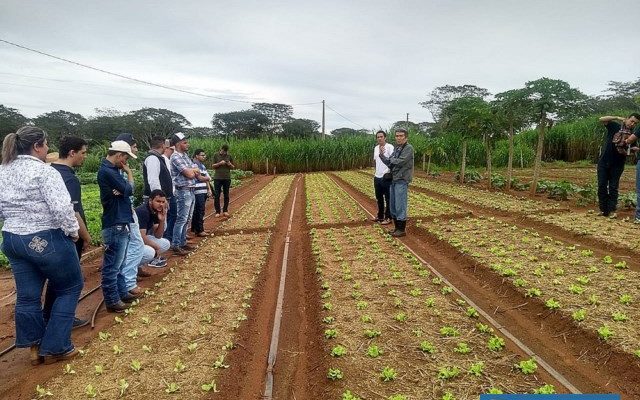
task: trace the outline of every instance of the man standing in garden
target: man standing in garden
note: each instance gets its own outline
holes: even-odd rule
[[[75,243],[76,251],[80,260],[82,253],[91,242],[91,238],[86,224],[86,220],[82,203],[81,192],[81,184],[76,174],[74,169],[81,166],[83,164],[87,154],[87,142],[80,137],[66,136],[60,140],[59,147],[59,159],[52,162],[50,166],[59,172],[69,193],[79,227],[78,235],[79,237]],[[54,291],[47,288],[43,309],[43,316],[45,321],[49,320],[55,297]],[[75,318],[73,324],[73,328],[80,327],[86,325],[89,321]]]
[[[598,120],[604,124],[607,130],[605,137],[605,141],[597,167],[598,191],[598,195],[600,215],[612,218],[616,216],[615,212],[617,208],[619,182],[623,171],[628,152],[627,148],[636,140],[633,130],[640,120],[640,114],[635,113],[626,118],[615,116],[603,116]]]
[[[387,157],[384,152],[379,149],[379,157],[382,162],[390,168],[392,175],[392,180],[390,190],[390,212],[393,219],[395,228],[390,234],[395,237],[401,237],[406,235],[406,226],[408,202],[408,186],[411,181],[413,176],[414,158],[414,149],[412,145],[408,143],[408,134],[407,130],[401,128],[395,130],[396,147],[390,157]]]
[[[392,175],[389,167],[382,162],[379,155],[383,153],[385,157],[390,157],[394,150],[394,146],[386,142],[386,132],[381,130],[376,133],[377,146],[374,149],[374,155],[373,155],[375,166],[374,183],[374,187],[378,208],[378,212],[375,221],[384,225],[391,223],[390,205],[389,200],[390,192],[390,188],[392,180]]]
[[[103,160],[97,175],[97,179],[100,190],[100,197],[103,208],[102,223],[102,236],[105,247],[103,255],[102,276],[102,287],[105,304],[109,312],[123,312],[128,306],[126,302],[132,301],[136,298],[127,293],[123,271],[123,267],[129,242],[130,226],[133,222],[132,207],[130,197],[133,193],[133,175],[127,163],[129,157],[137,158],[126,141],[113,141],[108,151],[107,157]],[[124,171],[127,175],[127,180],[123,180],[119,170]]]
[[[214,164],[212,165],[215,170],[213,178],[214,182],[214,197],[215,217],[219,217],[222,211],[223,215],[227,217],[229,216],[228,210],[229,200],[229,191],[231,184],[231,169],[235,169],[233,157],[228,152],[229,147],[227,144],[223,144],[218,153],[215,154],[213,160]],[[222,189],[224,200],[222,210],[220,206],[220,193]]]
[[[197,236],[201,237],[206,236],[206,232],[204,230],[204,221],[206,201],[211,195],[211,185],[210,187],[211,178],[204,163],[206,159],[206,152],[202,149],[197,149],[194,153],[193,160],[200,170],[200,173],[197,178],[198,181],[195,185],[194,196],[195,194],[195,203],[191,226],[192,232]]]
[[[195,200],[194,189],[197,178],[200,172],[199,168],[195,165],[187,153],[189,145],[187,136],[183,133],[179,132],[172,136],[171,144],[175,147],[175,151],[171,158],[171,173],[176,193],[177,215],[172,237],[172,247],[175,255],[185,256],[192,248],[186,243],[187,227],[188,222],[193,212]]]

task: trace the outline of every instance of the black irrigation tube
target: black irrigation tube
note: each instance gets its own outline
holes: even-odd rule
[[[78,304],[96,291],[101,288],[101,285],[98,285],[87,292],[80,297],[78,301]],[[98,312],[104,301],[104,298],[98,305],[92,314],[91,323],[92,330],[95,326],[95,319]],[[12,351],[16,349],[15,341],[14,343],[6,348],[0,352],[0,358],[4,356]],[[85,257],[99,252],[103,249],[100,247],[89,252],[84,255]],[[247,192],[246,191],[230,200],[230,204],[236,200],[244,196]],[[204,217],[204,219],[210,218],[214,213],[212,212]]]
[[[559,372],[516,337],[497,321],[488,313],[481,308],[460,290],[450,282],[438,271],[434,267],[421,257],[407,244],[397,239],[408,250],[423,264],[430,269],[433,274],[434,274],[446,284],[453,289],[453,291],[472,307],[477,310],[479,314],[483,317],[506,337],[514,343],[519,349],[532,358],[555,379],[573,394],[581,394],[581,391]],[[372,218],[374,217],[372,213],[343,188],[341,189]]]

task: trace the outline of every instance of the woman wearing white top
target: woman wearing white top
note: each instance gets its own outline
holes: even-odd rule
[[[71,332],[75,311],[83,284],[79,260],[74,243],[78,238],[79,227],[68,192],[60,174],[45,162],[48,149],[46,133],[42,129],[32,126],[25,126],[6,136],[3,143],[0,171],[0,219],[4,220],[2,231],[3,239],[2,250],[9,260],[15,280],[17,296],[15,308],[16,344],[18,348],[31,347],[31,364],[36,365],[42,362],[47,364],[71,358],[78,354],[71,341]],[[50,290],[55,291],[55,299],[48,324],[44,324],[41,302],[41,296],[44,283],[48,278]]]
[[[375,162],[374,187],[378,208],[378,212],[375,221],[380,223],[386,225],[391,223],[391,218],[389,202],[391,179],[390,168],[379,159],[381,150],[386,157],[390,157],[394,150],[394,146],[386,142],[386,132],[381,130],[376,133],[377,144],[374,149],[374,153],[373,157]]]

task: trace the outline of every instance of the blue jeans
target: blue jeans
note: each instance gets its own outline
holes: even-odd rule
[[[390,209],[391,217],[396,220],[404,221],[407,219],[408,197],[408,183],[405,181],[392,181],[390,189]]]
[[[177,205],[176,198],[177,197],[173,196],[168,200],[169,206],[166,223],[165,231],[163,237],[171,242],[172,242],[173,231],[175,223],[177,216]]]
[[[133,215],[134,223],[129,224],[130,232],[129,242],[126,252],[125,260],[122,267],[122,273],[124,277],[126,290],[125,292],[120,292],[120,297],[126,296],[128,291],[134,289],[137,285],[137,280],[138,268],[142,263],[145,245],[141,236],[137,216],[134,212]]]
[[[187,225],[193,211],[195,200],[195,196],[193,190],[176,190],[177,216],[173,231],[172,240],[172,246],[177,247],[183,247],[186,243]]]
[[[113,226],[102,230],[103,241],[105,248],[103,255],[102,278],[101,284],[106,306],[111,306],[117,304],[121,299],[121,294],[127,292],[123,272],[123,268],[130,236],[129,224],[117,224]]]
[[[77,304],[83,285],[83,280],[75,244],[59,228],[28,235],[18,235],[3,231],[2,250],[10,262],[16,285],[17,297],[15,308],[16,346],[20,348],[40,344],[39,355],[58,355],[71,351],[74,347],[71,341],[71,331]],[[49,289],[54,292],[55,299],[52,305],[49,321],[45,326],[42,310],[41,298],[44,281],[49,279]]]

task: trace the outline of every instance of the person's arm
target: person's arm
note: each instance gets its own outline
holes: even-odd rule
[[[390,163],[386,165],[392,166],[390,165],[401,167],[407,164],[412,162],[414,157],[414,152],[413,147],[406,144],[404,148],[401,150],[400,154],[396,156],[392,156],[388,159]]]
[[[55,224],[68,236],[77,241],[78,235],[79,225],[74,212],[69,193],[60,174],[56,170],[51,167],[46,167],[40,179],[40,191],[42,199],[47,203],[51,217]]]
[[[127,172],[128,177],[128,181],[126,181],[122,178],[120,174],[111,170],[107,171],[103,175],[106,185],[112,189],[117,191],[121,195],[125,197],[131,196],[133,193],[133,176],[129,167],[126,166],[122,169]]]
[[[391,163],[389,158],[385,155],[384,148],[381,152],[379,146],[377,146],[378,154],[380,159],[386,166],[390,167]]]
[[[201,182],[207,182],[211,181],[211,177],[207,174],[209,173],[200,173],[197,177],[197,179]]]
[[[159,177],[161,168],[160,163],[157,157],[152,155],[148,157],[145,161],[145,165],[147,170],[147,178],[150,190],[151,191],[161,189],[161,186]]]
[[[233,163],[234,161],[232,157],[230,155],[229,160],[229,162],[227,162],[227,166],[228,165],[230,169],[235,169],[235,165]]]
[[[168,204],[163,208],[162,212],[158,212],[157,215],[158,220],[158,224],[154,224],[154,236],[159,239],[162,238],[166,227],[166,222],[167,210]]]
[[[89,245],[91,241],[91,237],[87,228],[79,213],[75,211],[75,215],[79,225],[79,229],[78,234],[80,239],[84,240],[84,244],[83,248]]]
[[[604,123],[602,124],[607,125],[609,122],[616,121],[624,122],[625,118],[624,117],[614,116],[604,116],[600,118],[599,117],[599,122]]]
[[[225,164],[225,160],[222,160],[215,162],[219,157],[218,158],[217,152],[216,155],[214,157],[214,164],[211,166],[215,169],[217,169],[219,168]]]
[[[191,163],[187,164],[182,158],[178,156],[174,157],[172,156],[171,162],[178,172],[184,176],[189,179],[195,179],[196,175],[190,164]]]

